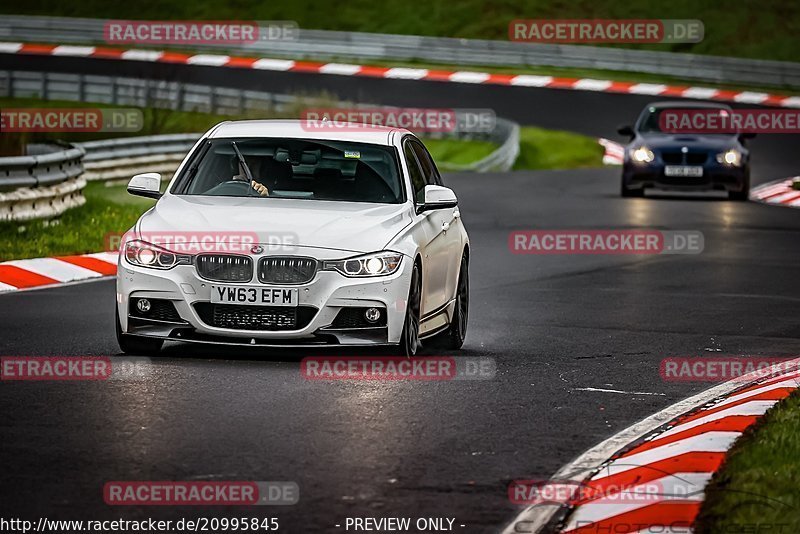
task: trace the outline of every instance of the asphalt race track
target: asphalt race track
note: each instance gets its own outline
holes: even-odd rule
[[[342,532],[345,517],[456,517],[457,532],[496,532],[520,510],[508,502],[505,488],[513,478],[546,478],[582,451],[640,419],[711,385],[662,381],[658,371],[664,357],[718,354],[788,356],[800,354],[800,331],[796,322],[800,212],[752,203],[662,195],[640,199],[620,199],[618,169],[447,175],[446,182],[456,190],[472,243],[470,325],[463,355],[494,357],[498,372],[493,380],[440,382],[311,382],[300,376],[299,362],[308,352],[267,353],[170,344],[141,380],[67,383],[5,382],[0,388],[0,403],[7,408],[2,423],[3,507],[24,518],[81,519],[275,516],[284,532]],[[492,107],[498,115],[528,123],[614,138],[615,125],[631,121],[649,97],[570,91],[240,71],[170,67],[169,75],[204,83],[249,84],[261,90],[326,89],[353,99],[401,105]],[[0,296],[0,355],[111,355],[119,353],[113,333],[114,283],[105,281]],[[112,508],[103,503],[102,484],[115,480],[295,480],[302,496],[296,506],[247,508]],[[705,252],[697,255],[611,256],[573,255],[555,256],[511,255],[507,244],[510,231],[543,228],[698,230],[705,234]],[[764,136],[754,141],[753,184],[799,173],[795,137]],[[111,62],[8,56],[0,56],[1,68],[85,71],[107,69]],[[590,391],[586,388],[617,390],[624,393]]]

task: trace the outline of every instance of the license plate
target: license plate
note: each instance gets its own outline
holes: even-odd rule
[[[674,177],[703,177],[703,166],[677,166],[667,165],[664,170],[665,176]]]
[[[211,303],[248,305],[281,306],[294,307],[298,306],[298,289],[294,288],[273,288],[257,286],[223,286],[211,285]]]

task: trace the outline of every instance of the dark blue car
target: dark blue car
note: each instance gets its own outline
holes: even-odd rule
[[[622,197],[642,196],[645,189],[693,191],[723,190],[734,200],[747,200],[750,186],[750,155],[744,141],[753,134],[721,133],[677,133],[665,129],[664,112],[683,113],[709,113],[730,114],[733,109],[723,104],[700,102],[673,102],[654,102],[645,107],[633,127],[625,126],[618,130],[620,134],[631,136],[631,141],[625,148],[621,188]]]

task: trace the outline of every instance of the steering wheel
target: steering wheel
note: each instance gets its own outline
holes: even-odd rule
[[[228,180],[217,185],[206,191],[205,194],[225,196],[237,196],[244,192],[249,194],[249,190],[253,188],[248,182],[239,180]]]

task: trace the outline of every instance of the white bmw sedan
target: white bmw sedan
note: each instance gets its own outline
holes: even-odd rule
[[[453,190],[446,188],[430,155],[420,140],[407,130],[361,125],[357,128],[311,127],[300,121],[238,121],[221,123],[207,132],[184,159],[164,193],[160,193],[160,176],[154,172],[135,176],[128,185],[129,193],[159,200],[122,239],[117,276],[116,332],[120,347],[127,353],[158,353],[165,340],[258,346],[393,345],[404,355],[415,355],[425,339],[438,336],[453,350],[461,347],[467,330],[469,243]]]

